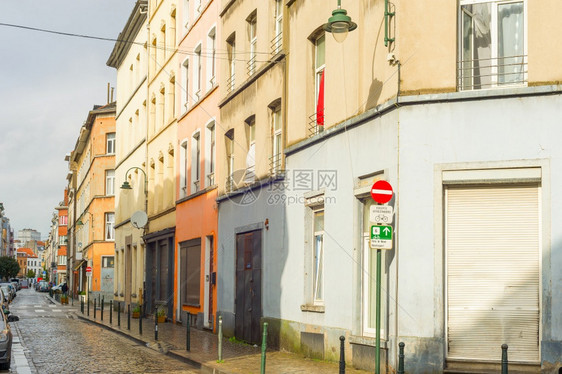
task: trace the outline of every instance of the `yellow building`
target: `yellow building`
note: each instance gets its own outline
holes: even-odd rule
[[[76,230],[76,251],[82,253],[82,262],[74,268],[79,271],[79,291],[88,290],[94,295],[101,294],[107,299],[112,298],[114,293],[113,284],[113,275],[115,248],[115,153],[116,149],[115,128],[115,102],[104,106],[94,106],[82,127],[74,149],[71,153],[70,160],[76,167],[76,212],[74,226]],[[85,269],[88,265],[92,268],[92,275],[90,279],[86,278]]]

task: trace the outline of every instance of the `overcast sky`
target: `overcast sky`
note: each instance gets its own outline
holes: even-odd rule
[[[0,199],[16,235],[19,229],[30,228],[40,231],[43,239],[47,237],[54,208],[62,200],[68,169],[63,157],[73,149],[81,127],[93,105],[107,103],[107,83],[115,86],[116,70],[105,65],[115,42],[94,40],[45,33],[0,25]],[[124,26],[134,5],[135,0],[1,0],[0,5],[0,23],[26,26],[64,32],[111,38],[116,38]]]

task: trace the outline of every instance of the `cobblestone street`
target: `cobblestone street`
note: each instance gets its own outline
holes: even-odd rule
[[[40,293],[30,289],[25,289],[18,292],[17,296],[10,308],[11,312],[21,320],[11,323],[14,337],[12,366],[10,372],[22,374],[29,373],[169,373],[195,373],[198,372],[186,364],[158,353],[135,342],[99,327],[77,319],[72,312],[79,308],[61,307],[50,302],[45,293]],[[22,350],[26,360],[23,359]]]

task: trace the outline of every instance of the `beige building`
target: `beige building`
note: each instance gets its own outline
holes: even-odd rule
[[[147,109],[148,101],[147,97],[148,48],[147,14],[148,4],[147,0],[139,0],[135,4],[129,17],[106,64],[117,69],[116,141],[118,145],[116,152],[115,185],[116,224],[115,229],[115,273],[114,292],[115,300],[122,301],[126,305],[141,303],[144,290],[145,254],[145,246],[142,237],[148,229],[147,225],[142,226],[142,216],[146,214],[147,191]],[[131,189],[121,189],[124,182],[129,183]],[[136,211],[135,219],[131,220]]]
[[[148,69],[147,82],[148,86],[147,119],[147,154],[148,196],[148,229],[144,237],[146,245],[145,264],[146,268],[145,279],[145,310],[151,314],[157,305],[167,310],[167,316],[172,319],[173,307],[173,274],[174,264],[176,175],[175,171],[177,143],[177,130],[176,69],[177,65],[176,56],[177,31],[176,4],[170,0],[150,0],[148,8]]]

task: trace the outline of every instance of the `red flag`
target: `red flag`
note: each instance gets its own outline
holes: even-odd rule
[[[324,126],[324,77],[325,69],[324,69],[321,74],[319,87],[317,103],[316,108],[316,120],[317,126]]]

